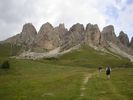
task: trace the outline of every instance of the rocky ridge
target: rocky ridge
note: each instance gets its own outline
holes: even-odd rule
[[[122,53],[127,53],[123,56],[130,55],[131,55],[131,57],[127,56],[127,57],[131,59],[132,58],[133,54],[133,37],[130,43],[127,35],[122,31],[121,31],[119,36],[117,37],[115,33],[114,28],[112,25],[107,25],[109,26],[104,27],[102,31],[100,31],[98,25],[88,24],[87,25],[85,29],[84,26],[85,25],[78,23],[73,25],[69,30],[65,28],[64,24],[60,24],[59,26],[55,27],[53,27],[50,23],[46,22],[48,23],[43,24],[38,33],[37,32],[34,26],[30,23],[28,23],[24,25],[21,33],[16,35],[2,42],[7,43],[9,43],[18,45],[22,45],[22,47],[28,48],[25,50],[26,49],[22,50],[25,51],[40,53],[49,52],[58,48],[60,48],[59,52],[62,52],[68,50],[73,47],[80,44],[87,45],[93,47],[98,48],[102,50],[106,50],[106,48],[110,49],[111,51],[116,53],[116,50],[119,55],[123,55]],[[120,49],[114,49],[112,48],[117,48],[116,47]]]

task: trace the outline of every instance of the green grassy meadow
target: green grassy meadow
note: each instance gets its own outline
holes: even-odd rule
[[[84,92],[86,93],[85,97],[82,98],[82,100],[133,100],[133,95],[132,97],[133,89],[133,68],[114,68],[111,74],[111,79],[109,80],[107,80],[105,73],[105,72],[100,73],[100,74],[98,73],[91,78],[88,83],[86,87],[87,87],[86,91]]]
[[[103,66],[103,67],[107,66],[116,67],[128,67],[133,66],[132,63],[130,63],[129,59],[121,57],[122,56],[117,55],[117,56],[111,54],[100,52],[102,51],[97,51],[91,48],[84,46],[82,47],[78,50],[65,54],[57,58],[49,59],[42,60],[42,62],[47,63],[54,63],[52,64],[67,66],[65,65],[70,66],[77,67],[77,66],[89,68],[98,68],[99,66]]]
[[[9,50],[7,51],[3,49],[0,50],[0,63],[1,63],[6,59],[8,59],[10,64],[10,69],[0,69],[0,100],[133,100],[133,95],[132,97],[133,91],[133,69],[132,65],[127,58],[117,57],[110,54],[108,54],[96,51],[90,48],[84,47],[76,51],[66,54],[57,58],[50,59],[36,60],[24,60],[10,59],[7,54],[11,51]],[[103,66],[104,68],[108,65],[112,67],[111,79],[109,80],[106,79],[105,71],[98,73],[97,67],[99,66]],[[81,86],[83,85],[83,81],[85,77],[85,74],[89,74],[93,76],[89,78],[89,79],[85,85],[85,90],[81,91]],[[85,92],[84,93],[84,96],[80,96],[81,92]]]

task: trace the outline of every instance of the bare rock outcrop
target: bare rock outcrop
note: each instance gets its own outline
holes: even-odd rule
[[[114,27],[111,25],[104,27],[102,32],[101,33],[101,43],[102,45],[106,45],[108,41],[109,42],[116,44],[118,43],[118,41],[114,31]]]
[[[84,36],[83,37],[84,33],[84,28],[83,24],[82,24],[76,23],[78,24],[73,25],[70,29],[68,33],[70,37],[71,38],[69,38],[73,45],[74,43],[74,45],[77,44],[79,44],[82,40],[83,42]],[[77,42],[78,42],[79,43],[77,43]]]
[[[59,26],[54,28],[51,24],[47,22],[48,23],[43,24],[39,31],[37,36],[36,37],[35,41],[33,43],[33,47],[34,51],[44,52],[45,51],[49,51],[58,47],[62,44],[63,39],[64,35],[67,31],[67,30],[64,25],[65,24],[60,24]]]
[[[87,24],[85,32],[85,43],[89,44],[98,45],[99,45],[100,41],[101,33],[97,24],[93,25],[89,23],[90,24]]]
[[[78,24],[73,25],[65,35],[64,40],[62,44],[62,49],[68,49],[76,45],[81,44],[84,40],[84,28],[83,24],[76,23]]]
[[[21,33],[16,35],[12,37],[7,39],[6,41],[5,39],[5,42],[15,44],[20,45],[24,46],[23,45],[27,46],[27,47],[31,45],[34,40],[36,35],[37,35],[37,32],[34,26],[30,23],[26,23],[23,27],[23,28]]]
[[[9,38],[2,42],[5,43],[17,44],[18,39],[19,41],[20,35],[21,34],[18,34],[14,36]]]
[[[31,45],[34,40],[36,35],[37,35],[37,32],[35,28],[31,23],[28,23],[24,25],[22,31],[20,35],[20,39],[19,42],[22,43],[28,44]]]
[[[50,35],[52,30],[53,30],[53,26],[49,23],[48,22],[44,24],[43,24],[40,29],[33,43],[33,45],[32,49],[35,49],[33,50],[39,52],[40,51],[44,51],[45,49],[49,49],[48,50],[53,48],[52,44],[48,37],[49,33]]]
[[[122,31],[121,31],[118,37],[119,40],[121,44],[127,47],[129,47],[129,39],[127,35],[128,34],[126,34]]]

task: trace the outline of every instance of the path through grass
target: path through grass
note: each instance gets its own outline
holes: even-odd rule
[[[133,68],[113,68],[113,69],[110,80],[107,80],[106,77],[105,72],[103,72],[99,74],[96,68],[89,68],[77,66],[77,67],[70,66],[56,65],[49,63],[44,63],[36,61],[28,60],[17,60],[11,59],[13,60],[10,60],[11,65],[11,69],[7,70],[0,70],[0,100],[133,100],[133,95],[132,97],[133,91]],[[83,96],[80,95],[83,93]]]
[[[133,85],[132,87],[133,81],[133,76],[129,76],[131,75],[129,74],[133,75],[132,74],[133,69],[129,68],[130,69],[114,69],[112,73],[111,79],[109,80],[107,80],[105,73],[105,72],[100,73],[100,76],[97,72],[97,74],[92,76],[89,80],[87,86],[86,85],[87,89],[85,91],[86,94],[85,95],[81,100],[133,100],[133,95],[132,97],[133,89]]]

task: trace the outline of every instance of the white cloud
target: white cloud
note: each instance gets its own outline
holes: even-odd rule
[[[10,36],[19,32],[21,32],[22,26],[23,24],[27,22],[32,22],[36,27],[38,31],[41,26],[41,25],[45,23],[45,22],[49,22],[55,26],[56,26],[60,23],[65,23],[65,24],[68,28],[72,26],[74,24],[78,22],[83,24],[85,25],[88,23],[98,24],[101,30],[105,26],[109,24],[113,24],[115,26],[117,34],[122,28],[126,32],[131,36],[130,32],[133,32],[132,28],[131,28],[133,24],[131,20],[133,20],[133,14],[132,5],[127,5],[127,0],[20,0],[22,1],[14,0],[0,0],[0,40],[2,40]],[[4,12],[4,13],[1,12],[5,11]]]
[[[127,33],[128,33],[128,34],[130,37],[133,36],[133,27],[132,29],[133,25],[133,3],[132,5],[128,5],[128,7],[124,10],[119,12],[118,25],[119,28],[122,29]]]

